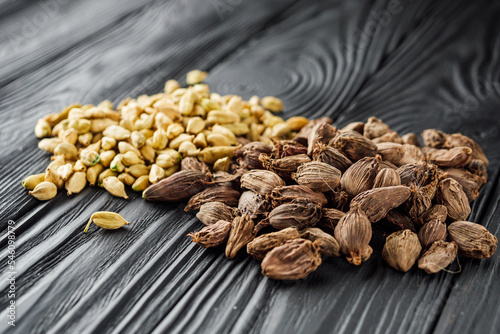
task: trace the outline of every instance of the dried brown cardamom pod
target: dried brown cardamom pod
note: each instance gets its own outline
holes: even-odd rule
[[[340,256],[340,246],[337,240],[331,235],[321,230],[320,228],[310,227],[300,231],[300,237],[311,241],[319,247],[319,251],[321,255],[332,257],[336,257]]]
[[[375,158],[367,157],[368,158],[363,158],[356,162],[350,167],[346,171],[342,176],[341,181],[341,187],[350,197],[354,197],[362,192],[373,188],[374,181],[379,171],[379,157]]]
[[[379,137],[372,139],[373,143],[377,144],[384,143],[392,143],[401,144],[405,143],[403,141],[397,132],[391,130],[391,131]]]
[[[264,196],[258,194],[251,191],[246,191],[241,194],[238,205],[238,209],[242,215],[244,214],[249,216],[253,219],[257,219],[259,217],[266,215],[271,209],[271,205]]]
[[[230,207],[221,202],[209,202],[200,206],[199,212],[195,215],[203,224],[207,225],[211,225],[221,220],[232,221],[235,216],[239,213],[238,209]]]
[[[225,254],[228,259],[233,259],[240,250],[253,240],[255,236],[253,232],[254,228],[254,222],[248,215],[244,215],[233,218],[232,225],[229,235],[226,247]]]
[[[458,249],[457,245],[453,242],[437,241],[432,244],[428,250],[424,252],[418,261],[418,267],[423,270],[428,274],[436,273],[449,266],[456,258]]]
[[[397,171],[398,169],[399,168],[395,165],[387,161],[381,161],[379,162],[380,168],[381,169],[386,168],[393,169]]]
[[[320,192],[316,192],[306,186],[300,185],[291,185],[289,186],[283,186],[275,188],[268,197],[269,197],[272,202],[273,207],[276,207],[280,205],[285,203],[290,202],[298,198],[306,198],[314,202],[325,206],[328,202],[324,194]]]
[[[398,231],[393,233],[387,237],[386,242],[383,248],[382,255],[384,259],[390,266],[399,271],[406,272],[411,268],[420,256],[420,253],[422,249],[417,234],[414,233],[407,229],[408,230]]]
[[[257,232],[264,227],[270,225],[276,229],[284,229],[290,227],[295,227],[299,229],[315,226],[321,217],[321,211],[322,207],[321,204],[315,203],[306,198],[298,198],[289,203],[283,204],[275,208],[269,213],[268,217],[257,224],[256,231]]]
[[[232,187],[222,186],[213,186],[207,188],[190,198],[184,210],[184,211],[188,212],[191,210],[195,210],[199,209],[201,205],[210,202],[221,202],[229,206],[234,207],[238,206],[240,194],[236,189],[235,191]]]
[[[317,143],[319,142],[327,144],[335,137],[336,133],[336,128],[328,123],[317,123],[311,131],[308,137],[308,143],[307,154],[312,155],[314,149]]]
[[[270,171],[264,170],[251,170],[241,176],[240,183],[241,181],[241,187],[254,191],[254,192],[264,196],[270,193],[274,188],[285,185],[285,182],[275,173]]]
[[[391,168],[382,168],[378,173],[374,181],[373,188],[389,187],[394,186],[399,186],[401,185],[401,181],[399,175],[397,171]]]
[[[181,164],[181,170],[193,170],[202,172],[204,174],[208,173],[210,171],[208,166],[206,163],[199,161],[197,158],[193,157],[186,157],[182,159]]]
[[[447,235],[447,227],[445,223],[438,219],[434,219],[425,224],[420,230],[418,234],[419,239],[421,244],[423,248],[427,248],[431,245],[436,241],[445,240]]]
[[[426,211],[431,208],[433,199],[436,193],[436,185],[437,181],[423,187],[420,187],[414,184],[410,184],[410,189],[411,193],[410,197],[405,204],[408,213],[410,217],[416,221],[418,221],[418,217],[419,217]]]
[[[418,137],[415,133],[408,133],[404,135],[401,138],[404,144],[410,144],[415,146],[420,147],[420,145]]]
[[[417,222],[419,226],[422,226],[429,222],[433,220],[440,220],[441,222],[445,222],[447,218],[448,212],[447,214],[447,209],[444,205],[438,204],[436,204],[419,216]]]
[[[438,170],[436,165],[426,164],[428,163],[411,163],[400,166],[397,170],[401,180],[401,185],[408,185],[413,184],[421,186],[427,185],[431,183],[437,179],[437,174]]]
[[[289,240],[300,238],[299,233],[295,227],[291,227],[275,232],[267,233],[257,237],[247,244],[247,252],[253,257],[260,261],[262,261],[267,253],[276,247],[280,246]]]
[[[364,130],[363,135],[369,139],[373,139],[379,137],[380,137],[391,131],[388,125],[386,124],[381,120],[377,118],[372,116],[371,118],[370,116],[364,126]]]
[[[430,152],[427,155],[427,161],[442,167],[461,167],[471,160],[472,149],[468,147],[455,147],[450,149],[441,149]]]
[[[339,151],[334,148],[324,144],[325,143],[318,142],[314,148],[312,156],[314,161],[326,163],[338,169],[342,172],[345,172],[353,163],[352,161]]]
[[[341,211],[345,212],[349,210],[349,195],[339,187],[338,186],[335,190],[330,193],[331,197],[332,207]]]
[[[187,199],[201,191],[202,191],[209,180],[208,176],[201,172],[196,170],[182,170],[148,187],[143,193],[143,198],[149,201],[156,201],[175,202]]]
[[[486,228],[479,224],[466,221],[456,221],[448,226],[449,238],[457,244],[459,253],[465,256],[480,259],[488,258],[492,256],[496,250],[498,241],[496,237],[489,232]]]
[[[271,158],[276,159],[282,158],[288,156],[300,154],[307,154],[307,147],[303,145],[298,142],[291,140],[278,140],[271,138],[271,142],[273,146],[272,152],[270,155]],[[266,154],[268,153],[263,153]]]
[[[447,178],[440,181],[438,185],[438,189],[437,202],[443,205],[447,208],[449,217],[454,220],[462,220],[466,219],[470,215],[471,210],[467,196],[464,192],[462,186],[458,182],[451,178]]]
[[[205,248],[221,246],[227,239],[233,222],[221,220],[213,224],[204,227],[199,231],[190,233],[186,236],[192,237],[192,241]]]
[[[382,143],[376,144],[378,152],[382,157],[383,159],[390,162],[396,165],[398,165],[402,158],[404,154],[404,150],[403,145],[395,143],[390,142],[386,142]]]
[[[471,159],[471,161],[465,165],[464,165],[463,169],[464,168],[472,173],[473,175],[478,177],[476,182],[477,182],[480,187],[485,183],[487,182],[488,175],[487,172],[487,167],[485,163],[481,160],[477,159]]]
[[[275,173],[279,176],[285,179],[290,179],[292,173],[294,173],[300,165],[312,161],[306,154],[302,154],[284,157],[285,158],[274,159],[270,158],[267,154],[261,154],[259,158],[261,161],[264,168],[271,171]]]
[[[338,223],[334,232],[335,238],[339,243],[342,252],[347,258],[349,262],[355,265],[359,265],[370,257],[373,251],[373,250],[369,245],[372,235],[372,229],[371,224],[366,215],[357,204],[351,207],[351,208]]]
[[[321,117],[321,118],[310,120],[307,125],[304,126],[292,140],[296,141],[303,145],[307,145],[309,136],[314,127],[319,123],[323,123],[332,124],[333,122],[332,118],[326,117]]]
[[[410,196],[411,192],[409,188],[405,186],[394,186],[390,187],[376,188],[365,191],[357,195],[351,202],[351,208],[354,205],[358,205],[364,211],[370,222],[377,222],[386,216],[389,211],[399,206],[407,200]]]
[[[424,145],[428,147],[438,148],[442,148],[446,140],[447,134],[439,130],[433,129],[428,129],[423,131],[421,135],[424,142]]]
[[[235,151],[235,155],[236,159],[240,165],[244,168],[249,169],[264,169],[260,160],[259,159],[260,154],[271,154],[272,150],[272,147],[266,144],[259,142],[251,142],[241,147]]]
[[[403,230],[408,229],[412,231],[412,232],[416,232],[414,225],[410,217],[404,212],[398,208],[399,209],[394,209],[389,211],[386,216],[384,220],[381,221],[382,224],[392,230]]]
[[[449,168],[444,170],[446,176],[455,180],[461,185],[469,201],[470,202],[474,201],[478,196],[480,187],[482,184],[479,176],[473,174],[468,171],[463,169],[453,168]]]
[[[341,131],[353,131],[363,134],[364,130],[365,123],[363,122],[351,122],[342,128]]]
[[[333,191],[340,183],[341,172],[337,168],[325,163],[313,161],[300,165],[296,172],[292,173],[292,177],[298,184],[306,186],[315,191],[322,192]]]
[[[404,152],[403,156],[399,162],[399,165],[402,165],[412,163],[418,163],[425,162],[425,155],[419,147],[413,145],[407,144],[403,144],[403,148]]]
[[[284,244],[273,249],[266,254],[261,264],[262,274],[272,279],[281,280],[292,280],[304,278],[321,264],[321,256],[319,252],[319,247],[308,240],[302,239],[294,239],[288,241]]]
[[[451,148],[464,146],[468,147],[472,149],[471,159],[478,159],[482,161],[488,168],[489,162],[482,149],[475,141],[468,137],[459,133],[454,133],[456,134],[451,134],[446,136],[446,141],[443,146],[445,148]]]
[[[333,138],[330,145],[338,150],[347,156],[351,161],[355,162],[365,157],[374,157],[377,153],[377,146],[370,140],[357,132],[351,131],[339,131],[336,137]]]
[[[325,229],[329,231],[334,232],[335,227],[345,214],[345,213],[339,210],[331,208],[323,208],[322,211],[322,216],[320,220],[317,224],[317,226]]]

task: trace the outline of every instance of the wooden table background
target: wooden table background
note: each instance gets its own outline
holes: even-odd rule
[[[362,1],[124,0],[76,0],[12,1],[0,0],[0,219],[1,237],[0,331],[7,333],[429,333],[500,333],[500,275],[498,254],[487,260],[460,259],[462,272],[427,275],[415,268],[403,275],[384,264],[380,255],[382,243],[375,240],[373,258],[356,268],[341,258],[329,259],[307,279],[294,282],[273,281],[261,276],[259,263],[245,255],[231,261],[225,258],[221,249],[205,250],[190,242],[184,235],[202,226],[195,217],[182,211],[184,204],[170,205],[146,202],[134,193],[129,201],[115,198],[100,189],[89,189],[71,198],[61,191],[53,201],[40,202],[30,197],[20,184],[24,176],[43,171],[50,157],[38,149],[33,130],[37,118],[75,102],[94,103],[161,91],[166,80],[174,77],[183,83],[186,72],[196,68],[211,72],[207,81],[214,92],[281,97],[287,106],[284,116],[303,115],[311,118],[329,114],[338,126],[375,115],[401,133],[434,127],[449,132],[462,132],[479,142],[490,160],[489,180],[474,203],[470,220],[481,223],[499,237],[500,95],[500,3],[491,1]],[[15,221],[16,249],[16,328],[7,325],[7,221]],[[92,228],[88,235],[81,232],[91,213],[101,210],[116,211],[133,223],[129,227],[110,232]]]

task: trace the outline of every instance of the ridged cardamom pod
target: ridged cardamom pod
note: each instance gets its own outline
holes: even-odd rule
[[[382,224],[392,230],[403,230],[408,229],[413,232],[417,232],[411,218],[404,211],[399,208],[388,211],[386,216],[384,220],[381,221]]]
[[[321,255],[332,257],[336,257],[340,256],[340,246],[337,240],[331,235],[323,231],[319,228],[313,227],[309,227],[311,228],[306,228],[300,231],[300,237],[311,241],[319,247],[319,251]]]
[[[257,219],[258,217],[266,215],[271,209],[271,204],[267,201],[265,197],[256,193],[252,191],[245,191],[240,196],[238,204],[238,208],[241,214],[249,215],[253,219]]]
[[[478,196],[480,187],[483,183],[479,176],[475,175],[468,171],[463,169],[453,168],[448,168],[444,170],[447,177],[451,178],[458,182],[462,187],[469,201],[470,202],[474,201]]]
[[[404,144],[410,144],[415,146],[420,147],[420,145],[418,137],[415,133],[408,133],[402,136],[401,137],[401,138]]]
[[[423,226],[424,225],[432,220],[440,220],[441,222],[445,222],[447,218],[447,209],[444,205],[438,204],[436,204],[419,216],[417,222],[419,226]]]
[[[235,156],[237,160],[241,167],[249,169],[264,169],[262,162],[258,159],[261,153],[267,154],[271,154],[272,150],[272,147],[266,144],[259,142],[251,142],[241,147],[235,151]]]
[[[472,149],[468,147],[456,147],[449,149],[441,149],[431,152],[427,153],[427,160],[430,162],[442,167],[460,167],[466,164],[471,159]]]
[[[294,199],[301,198],[307,198],[312,201],[324,205],[326,205],[328,202],[325,196],[322,192],[316,192],[306,186],[300,185],[292,185],[286,186],[276,187],[271,193],[268,197],[271,199],[273,207],[276,207],[282,204],[293,201]]]
[[[410,196],[411,192],[409,188],[405,186],[394,186],[390,187],[376,188],[365,191],[357,195],[351,202],[351,207],[357,204],[364,211],[370,222],[377,222],[386,216],[389,211],[399,206],[407,200]]]
[[[403,156],[399,162],[399,165],[402,165],[412,163],[420,163],[425,161],[425,155],[420,148],[414,145],[408,144],[403,144],[403,148],[404,152]]]
[[[149,201],[154,201],[177,202],[191,197],[204,189],[205,186],[208,181],[208,176],[199,171],[191,170],[182,170],[148,187],[143,193],[144,198]]]
[[[391,168],[382,168],[380,170],[375,178],[373,188],[377,188],[395,186],[399,186],[401,185],[401,181],[399,175],[396,170],[395,170]]]
[[[420,253],[422,249],[417,234],[414,233],[407,229],[402,231],[395,232],[388,236],[385,244],[383,248],[382,255],[384,259],[390,266],[399,271],[406,272],[411,268],[420,256]]]
[[[254,222],[248,215],[244,215],[233,218],[232,225],[229,235],[226,247],[225,254],[227,258],[232,259],[236,256],[237,253],[251,241],[254,239]]]
[[[436,241],[445,240],[447,235],[447,227],[445,223],[437,219],[435,219],[426,223],[420,230],[418,234],[419,239],[421,244],[424,249],[429,247],[430,245]]]
[[[333,122],[332,118],[326,117],[321,117],[321,118],[310,120],[307,125],[304,126],[299,132],[292,140],[296,141],[302,144],[303,145],[307,145],[309,135],[314,127],[319,123],[323,123],[332,124]]]
[[[121,198],[127,199],[129,198],[127,194],[126,195],[125,187],[124,183],[120,181],[117,177],[113,176],[112,176],[105,178],[103,181],[103,187],[110,193],[114,196],[119,197],[123,197]]]
[[[320,142],[318,142],[314,148],[312,156],[314,161],[326,163],[338,169],[343,173],[354,163],[342,153],[338,150],[332,147]]]
[[[341,187],[351,198],[354,197],[360,193],[373,188],[374,181],[379,171],[379,159],[375,158],[367,157],[359,160],[346,170],[341,179]]]
[[[276,174],[270,171],[264,170],[252,170],[242,175],[240,180],[241,184],[241,187],[251,190],[261,195],[266,195],[270,193],[273,189],[279,186],[284,186],[285,182]]]
[[[400,166],[397,170],[401,180],[401,184],[404,185],[416,184],[422,186],[431,183],[436,180],[437,174],[437,166],[424,163],[411,163]]]
[[[86,233],[92,222],[99,227],[110,230],[117,229],[125,225],[130,225],[127,221],[117,213],[111,212],[101,211],[103,212],[95,212],[91,217],[85,229],[84,228],[84,233]]]
[[[347,258],[349,262],[355,265],[359,265],[370,257],[373,251],[373,250],[369,245],[372,235],[372,229],[371,224],[367,216],[361,209],[359,205],[351,206],[351,210],[342,217],[335,228],[334,235],[336,240],[339,242],[341,251]]]
[[[332,139],[331,146],[335,148],[347,156],[351,161],[355,162],[365,157],[374,157],[377,153],[377,146],[369,139],[365,137],[357,132],[351,131],[338,131],[336,137]]]
[[[184,211],[189,212],[187,211],[199,209],[201,205],[210,202],[221,202],[229,206],[234,207],[238,206],[240,194],[238,191],[230,187],[224,186],[211,186],[213,187],[208,187],[202,191],[190,198]]]
[[[336,136],[336,128],[330,124],[322,122],[315,125],[312,129],[308,136],[308,145],[307,154],[312,156],[315,146],[319,143],[327,144]]]
[[[378,144],[385,143],[389,143],[404,144],[403,140],[402,139],[397,132],[390,130],[390,131],[379,137],[372,139],[372,142],[378,145]]]
[[[377,144],[377,148],[378,152],[382,157],[384,161],[385,160],[388,161],[396,165],[398,165],[402,158],[404,154],[404,150],[403,145],[395,143],[385,142]]]
[[[38,184],[45,181],[45,173],[41,173],[39,174],[31,175],[25,178],[22,182],[23,187],[29,190],[33,190]]]
[[[437,241],[432,244],[428,250],[424,252],[418,261],[418,267],[423,270],[428,274],[436,273],[449,266],[456,258],[458,249],[457,245],[453,242]]]
[[[203,162],[199,161],[197,158],[193,157],[186,157],[182,159],[181,164],[181,170],[192,170],[199,171],[205,174],[210,171],[208,165]]]
[[[332,208],[323,208],[322,211],[322,216],[320,220],[317,224],[317,226],[325,229],[328,231],[333,233],[335,227],[345,214],[345,213],[339,210]]]
[[[485,166],[488,168],[489,162],[484,153],[481,147],[475,141],[468,137],[459,133],[454,133],[456,134],[451,134],[446,136],[446,140],[443,146],[445,148],[463,147],[463,146],[467,147],[472,148],[471,159],[478,159],[484,162]]]
[[[275,232],[267,233],[257,237],[247,244],[247,252],[253,257],[260,261],[263,260],[266,254],[273,249],[285,243],[286,241],[295,239],[300,238],[299,233],[295,227],[291,227]]]
[[[85,187],[87,183],[86,174],[86,172],[76,172],[71,175],[71,176],[65,183],[65,187],[67,191],[67,196],[81,192]]]
[[[446,140],[447,134],[439,130],[433,129],[428,129],[423,131],[421,135],[424,142],[424,145],[428,147],[438,148],[442,148]]]
[[[321,162],[313,161],[301,165],[296,172],[292,174],[292,178],[300,185],[306,186],[315,191],[320,192],[326,192],[335,190],[340,183],[341,177],[341,172],[336,168],[328,164]]]
[[[290,227],[295,227],[299,229],[315,226],[315,224],[321,219],[321,204],[315,203],[306,198],[298,198],[289,203],[282,204],[271,211],[266,219],[260,222],[256,227],[256,232],[260,230],[263,227],[270,225],[276,229],[284,229]]]
[[[359,133],[362,134],[364,133],[364,129],[365,123],[363,122],[355,121],[357,122],[352,122],[344,126],[341,130],[342,131],[354,131]]]
[[[448,226],[449,238],[456,243],[460,254],[469,257],[481,259],[488,258],[492,256],[496,250],[498,241],[496,237],[489,232],[486,228],[479,224],[466,221],[456,221]]]
[[[381,120],[377,118],[372,116],[371,118],[370,116],[364,126],[364,130],[363,135],[369,139],[373,139],[382,136],[391,131],[388,125],[386,124]]]
[[[203,227],[200,231],[196,232],[190,233],[186,236],[192,237],[192,241],[205,248],[221,246],[228,238],[231,229],[232,223],[231,221],[220,220],[213,224]]]
[[[51,182],[45,181],[44,181],[37,184],[32,191],[28,191],[30,192],[28,193],[37,199],[43,201],[48,200],[54,198],[57,194],[57,188],[55,184]]]
[[[272,279],[279,280],[294,280],[304,278],[317,268],[321,263],[321,256],[319,252],[319,247],[309,240],[301,239],[294,239],[288,241],[282,245],[274,248],[266,254],[261,264],[262,274]]]
[[[238,209],[230,207],[221,202],[209,202],[200,206],[199,212],[195,215],[202,223],[206,225],[210,225],[215,223],[220,220],[233,221],[233,218],[239,213]]]
[[[269,170],[275,173],[279,176],[285,179],[290,179],[292,173],[296,172],[297,168],[301,165],[305,163],[312,161],[306,154],[302,154],[284,157],[285,158],[274,159],[270,158],[267,154],[261,154],[259,158],[261,161],[265,169]]]
[[[431,208],[433,199],[436,193],[436,182],[432,182],[434,183],[421,187],[411,183],[410,187],[411,195],[405,204],[407,211],[410,217],[416,220],[426,211]]]
[[[462,186],[455,180],[450,178],[445,179],[440,181],[438,185],[437,203],[444,205],[447,209],[449,217],[454,220],[465,220],[470,214],[471,210],[468,199],[466,195],[463,190]]]

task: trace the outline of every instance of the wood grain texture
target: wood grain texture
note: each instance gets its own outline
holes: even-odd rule
[[[261,276],[258,262],[242,254],[232,261],[225,259],[222,249],[203,249],[189,242],[185,235],[202,227],[195,217],[182,211],[184,204],[168,205],[146,202],[134,193],[128,201],[112,197],[100,189],[88,189],[71,198],[62,192],[52,201],[42,203],[30,197],[20,184],[24,176],[44,170],[49,156],[39,150],[32,130],[37,118],[73,102],[96,103],[108,98],[115,102],[125,97],[160,91],[166,78],[182,79],[193,67],[211,71],[208,81],[213,91],[251,96],[278,95],[286,103],[285,117],[300,115],[311,117],[330,115],[339,126],[375,114],[401,133],[435,127],[448,132],[461,132],[478,141],[490,160],[490,178],[474,204],[470,219],[484,225],[499,237],[500,93],[500,29],[497,23],[500,5],[485,1],[288,1],[188,0],[150,1],[49,0],[45,1],[1,1],[0,24],[0,216],[2,263],[6,263],[6,232],[8,219],[16,222],[17,292],[18,317],[15,328],[9,328],[5,316],[0,323],[0,332],[10,333],[496,333],[500,332],[500,307],[496,297],[500,292],[498,255],[482,261],[460,258],[462,273],[427,275],[415,268],[405,275],[386,266],[380,256],[384,235],[378,232],[373,240],[374,256],[360,267],[351,266],[343,258],[329,259],[307,279],[295,282],[276,282]],[[92,213],[99,210],[116,211],[133,224],[117,231],[103,231],[93,227],[86,236],[81,231]],[[6,310],[8,281],[0,280],[0,308]]]

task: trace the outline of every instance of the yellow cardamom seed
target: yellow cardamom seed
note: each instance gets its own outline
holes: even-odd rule
[[[45,175],[45,173],[39,173],[41,174],[37,174],[31,175],[25,178],[22,182],[23,187],[29,190],[33,190],[37,185],[44,181]]]
[[[283,110],[283,103],[279,98],[271,96],[265,96],[267,97],[263,97],[260,101],[260,103],[264,108],[273,112],[278,112]]]
[[[168,80],[165,84],[164,90],[166,94],[170,94],[176,90],[176,89],[180,88],[180,84],[175,80]]]
[[[50,124],[44,119],[39,119],[36,124],[35,129],[35,133],[36,137],[41,138],[49,137],[51,134],[52,130]]]
[[[106,177],[103,181],[103,187],[110,193],[114,196],[123,198],[128,199],[123,182],[121,182],[118,178],[114,176]]]
[[[95,165],[88,168],[86,172],[86,176],[87,180],[88,181],[90,186],[94,186],[97,181],[98,177],[104,169],[104,166],[101,164],[99,163]]]
[[[83,149],[80,153],[80,159],[85,166],[90,167],[88,166],[93,166],[99,162],[100,158],[99,154],[95,151],[87,148],[88,149]]]
[[[114,158],[116,156],[116,152],[112,150],[107,150],[109,151],[105,151],[100,154],[100,163],[106,168],[110,166],[111,162]]]
[[[118,175],[118,179],[126,185],[128,186],[132,186],[136,180],[137,179],[130,174],[125,172]]]
[[[56,185],[51,182],[45,181],[40,183],[31,191],[28,193],[39,200],[43,201],[51,199],[56,196],[57,192],[57,188]]]
[[[109,137],[104,136],[101,140],[101,145],[102,149],[107,150],[105,151],[113,149],[116,145],[116,139]]]
[[[204,81],[208,74],[209,73],[198,70],[195,70],[188,72],[186,76],[186,83],[189,85],[194,85],[200,83]]]
[[[99,211],[101,212],[96,212],[91,216],[89,221],[84,231],[85,234],[87,232],[92,222],[99,227],[110,230],[117,229],[125,225],[130,225],[127,221],[117,213],[111,212]]]
[[[143,175],[139,177],[138,177],[132,186],[132,189],[135,191],[139,192],[143,191],[151,184],[149,181],[149,176],[147,175]]]
[[[65,182],[65,187],[67,191],[67,195],[69,196],[73,194],[81,192],[85,187],[87,182],[86,176],[86,172],[76,172]]]
[[[75,145],[66,142],[62,142],[55,147],[54,152],[55,155],[62,155],[67,159],[72,159],[77,157],[78,153],[77,149],[76,149]]]
[[[149,180],[151,183],[155,183],[164,178],[165,174],[165,170],[161,167],[155,164],[154,163],[151,167],[151,169],[149,175]]]
[[[116,172],[111,170],[111,169],[107,169],[100,173],[98,179],[97,184],[99,187],[103,187],[103,181],[108,177],[112,176],[116,176],[119,174]]]

